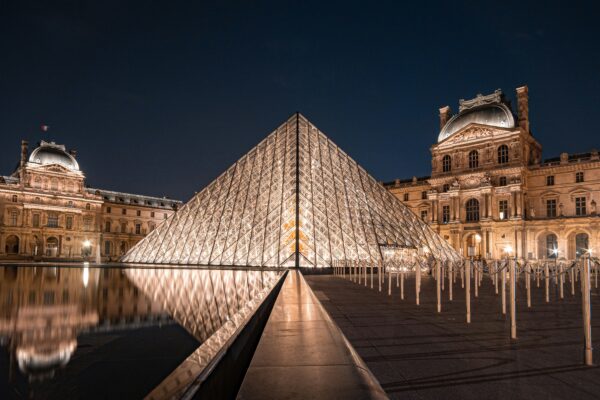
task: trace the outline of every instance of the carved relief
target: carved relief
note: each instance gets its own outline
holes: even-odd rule
[[[494,132],[490,129],[481,127],[473,127],[468,129],[457,135],[454,135],[447,139],[446,144],[454,144],[460,142],[488,137],[492,136]]]

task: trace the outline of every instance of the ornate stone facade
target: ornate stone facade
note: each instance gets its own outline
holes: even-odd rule
[[[164,198],[136,195],[86,187],[85,176],[77,163],[75,151],[67,151],[65,146],[43,141],[28,155],[27,142],[23,141],[21,147],[21,161],[11,176],[0,176],[0,260],[16,259],[31,260],[93,260],[112,261],[117,259],[176,210],[181,202]]]
[[[542,147],[533,136],[529,127],[528,88],[520,86],[517,90],[517,115],[513,114],[511,106],[499,90],[488,96],[478,95],[474,100],[460,100],[460,112],[453,116],[448,106],[440,108],[440,133],[437,143],[431,147],[432,161],[432,176],[402,180],[386,183],[387,188],[425,220],[462,254],[496,258],[506,256],[506,250],[512,249],[512,255],[532,259],[560,257],[574,259],[587,250],[600,251],[600,222],[595,205],[600,199],[600,158],[597,151],[571,155],[564,153],[559,157],[542,161],[541,156]]]

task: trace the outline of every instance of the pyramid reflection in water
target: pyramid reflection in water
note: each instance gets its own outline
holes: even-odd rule
[[[177,212],[134,247],[123,257],[122,261],[140,263],[249,266],[260,267],[329,267],[334,260],[364,260],[374,263],[382,259],[379,245],[388,244],[429,249],[436,258],[443,260],[458,260],[458,254],[424,222],[415,215],[302,115],[295,114],[187,203]]]

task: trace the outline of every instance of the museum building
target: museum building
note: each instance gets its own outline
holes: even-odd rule
[[[170,199],[124,193],[87,187],[84,174],[79,167],[74,150],[67,151],[64,145],[43,141],[29,155],[27,142],[22,140],[20,163],[10,176],[0,176],[0,260],[93,260],[112,261],[116,260],[176,210],[182,202]]]
[[[524,86],[516,89],[517,108],[516,114],[500,89],[489,95],[478,95],[473,99],[459,101],[459,111],[454,116],[449,106],[440,109],[440,130],[437,143],[431,146],[431,176],[395,180],[384,185],[407,205],[464,256],[499,258],[508,255],[531,259],[563,258],[574,259],[589,251],[600,251],[600,220],[597,213],[597,203],[600,199],[600,158],[597,150],[578,154],[561,153],[559,157],[542,160],[542,147],[530,129],[528,95],[528,88]]]

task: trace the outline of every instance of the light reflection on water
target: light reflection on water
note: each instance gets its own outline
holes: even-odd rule
[[[215,341],[211,336],[216,332],[231,331],[219,329],[232,321],[241,321],[239,314],[253,300],[259,298],[274,285],[282,271],[250,271],[246,270],[169,268],[165,269],[143,269],[52,267],[8,267],[0,267],[0,346],[8,355],[8,377],[0,377],[0,382],[6,380],[10,386],[24,379],[32,385],[38,382],[58,380],[72,358],[78,355],[78,336],[91,334],[131,331],[177,323],[200,343]],[[160,384],[160,380],[153,383],[152,387]]]

